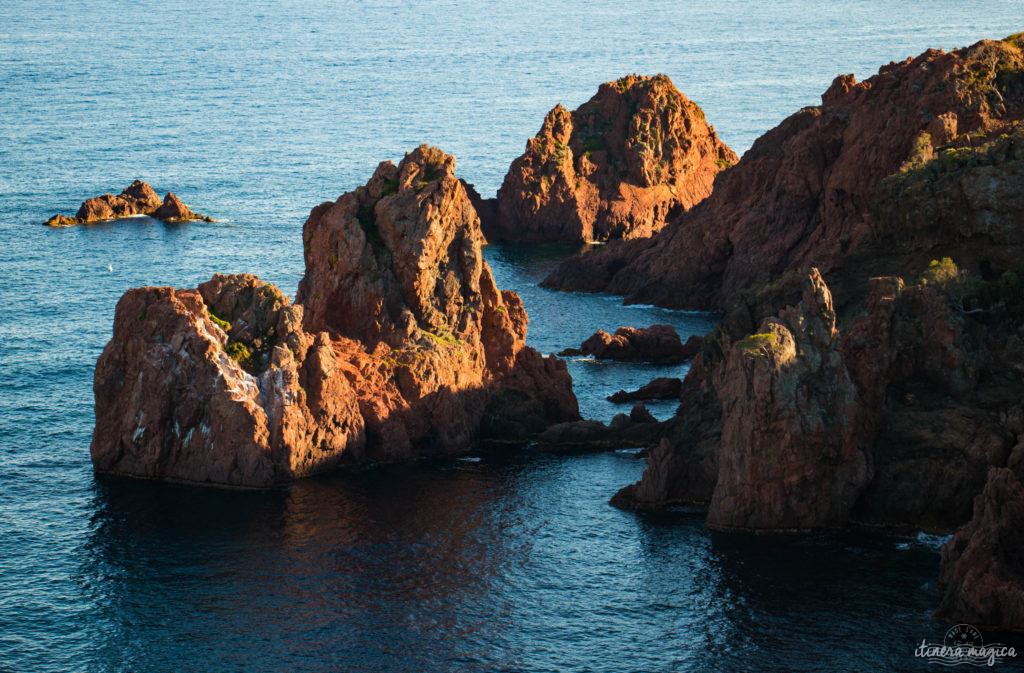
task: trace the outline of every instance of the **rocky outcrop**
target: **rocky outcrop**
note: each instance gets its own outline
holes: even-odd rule
[[[565,364],[553,356],[546,358],[524,344],[528,319],[517,294],[499,291],[481,252],[479,221],[454,170],[454,158],[423,145],[397,165],[382,163],[368,184],[314,209],[304,227],[306,270],[293,305],[274,287],[251,276],[218,276],[194,290],[147,288],[129,291],[118,305],[114,335],[97,364],[95,384],[97,421],[92,450],[96,471],[146,477],[243,486],[267,486],[346,464],[400,461],[422,456],[465,452],[482,440],[523,441],[554,423],[580,418]]]
[[[171,192],[168,192],[159,208],[158,208],[151,214],[157,219],[168,221],[175,221],[197,219],[204,219],[196,215]]]
[[[608,425],[594,420],[586,420],[556,424],[548,428],[536,438],[536,448],[543,451],[558,453],[574,453],[600,451],[622,448],[635,448],[656,446],[661,439],[665,429],[665,424],[658,421],[641,402],[637,402],[629,414],[617,414]]]
[[[673,418],[666,422],[659,443],[651,450],[641,480],[623,488],[612,497],[611,504],[619,507],[641,510],[655,510],[677,505],[706,507],[711,499],[718,475],[716,450],[722,433],[722,414],[716,391],[707,376],[710,347],[694,358],[682,388],[679,411]]]
[[[497,212],[493,218],[484,218],[485,232],[489,240],[529,242],[551,241],[574,242],[601,241],[648,236],[662,227],[674,214],[685,211],[709,195],[717,173],[738,161],[736,154],[720,141],[706,121],[702,110],[678,91],[664,74],[651,77],[633,75],[601,85],[596,95],[572,113],[559,105],[549,112],[537,136],[528,141],[525,153],[513,162],[497,195]]]
[[[613,336],[601,330],[585,340],[579,349],[572,348],[563,350],[559,355],[567,356],[590,355],[598,359],[668,363],[681,362],[692,357],[699,351],[702,337],[692,335],[684,345],[676,331],[671,325],[660,324],[645,328],[619,327]]]
[[[152,188],[147,183],[136,180],[119,195],[106,194],[88,199],[82,204],[74,217],[56,215],[45,223],[49,226],[66,226],[129,217],[137,215],[147,215],[166,221],[201,219],[207,221],[213,221],[208,217],[194,213],[169,191],[162,203]]]
[[[196,290],[145,288],[129,290],[117,304],[113,337],[98,360],[95,374],[96,426],[91,449],[95,471],[140,477],[237,486],[266,486],[330,469],[344,456],[359,455],[365,445],[365,430],[351,382],[339,374],[341,364],[327,336],[300,332],[301,307],[291,306],[275,287],[250,276],[216,277]],[[218,306],[223,315],[211,314],[210,306]]]
[[[762,321],[754,333],[741,337],[744,320],[730,313],[707,339],[683,383],[677,416],[667,423],[666,444],[653,451],[641,482],[623,489],[612,502],[647,510],[680,503],[710,505],[708,523],[713,528],[759,532],[837,528],[852,525],[947,532],[968,521],[973,497],[980,492],[989,469],[1014,463],[1013,447],[1024,439],[1024,371],[1013,370],[1014,359],[1021,351],[1018,329],[1023,310],[1007,308],[1005,302],[1021,292],[1018,286],[984,290],[1003,297],[978,314],[962,311],[957,288],[926,284],[907,286],[898,277],[873,278],[869,299],[841,333],[834,329],[834,313],[820,275],[810,272],[801,301]],[[979,280],[970,287],[985,289]]]
[[[861,444],[861,415],[856,388],[848,375],[840,351],[831,294],[815,268],[807,280],[801,302],[764,321],[758,332],[734,344],[716,373],[715,384],[722,407],[722,434],[717,449],[718,478],[709,507],[707,526],[717,530],[764,532],[791,532],[844,527],[871,474],[870,457]]]
[[[875,412],[864,421],[861,433],[872,440],[875,474],[855,512],[855,519],[873,526],[914,527],[948,532],[971,517],[971,501],[983,488],[989,468],[1006,464],[1016,436],[1023,429],[1019,421],[1019,395],[1024,392],[1024,382],[1006,366],[1008,341],[1011,346],[1017,338],[1004,330],[1020,320],[1004,313],[998,317],[989,313],[966,314],[957,307],[956,291],[931,284],[906,286],[900,278],[886,277],[870,279],[871,290],[863,315],[852,320],[842,336],[843,358],[866,408]]]
[[[629,391],[621,390],[607,397],[608,401],[615,403],[624,403],[642,400],[679,399],[682,389],[682,379],[667,377],[658,377],[635,391]]]
[[[993,247],[1021,246],[1020,149],[1013,127],[1024,115],[1024,57],[1018,40],[986,41],[947,54],[932,49],[917,57],[883,67],[876,76],[858,84],[850,74],[838,77],[817,106],[802,109],[759,138],[738,164],[718,177],[713,194],[648,239],[618,242],[566,261],[544,281],[550,287],[605,291],[626,296],[627,301],[678,308],[731,310],[740,293],[771,285],[792,271],[817,266],[844,306],[857,300],[866,275],[900,275],[919,268],[942,249],[959,254],[958,264],[980,272],[987,265],[995,275],[1017,266],[1009,249],[993,253]]]
[[[954,623],[967,623],[977,627],[1002,631],[1024,632],[1024,492],[1020,480],[1010,469],[991,469],[983,492],[975,498],[973,518],[943,546],[939,583],[945,594],[935,618]]]

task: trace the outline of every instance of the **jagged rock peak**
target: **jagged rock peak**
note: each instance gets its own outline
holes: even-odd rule
[[[717,173],[737,161],[737,156],[718,138],[699,107],[678,91],[666,75],[646,76],[632,75],[601,85],[596,95],[572,113],[559,104],[548,113],[538,134],[528,141],[525,153],[514,161],[497,196],[497,215],[484,222],[488,240],[525,241],[599,241],[646,236],[661,228],[672,214],[686,210],[707,196]]]

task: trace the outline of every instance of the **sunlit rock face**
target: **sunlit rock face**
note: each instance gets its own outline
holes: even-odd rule
[[[275,287],[252,276],[217,276],[197,289],[143,288],[128,291],[117,306],[113,337],[97,364],[95,383],[97,424],[91,452],[96,470],[142,477],[245,486],[267,486],[330,469],[340,464],[406,460],[425,455],[465,452],[484,440],[523,441],[552,424],[580,417],[565,364],[553,356],[546,358],[524,344],[528,319],[517,294],[499,290],[481,253],[480,221],[454,172],[455,158],[423,145],[396,165],[382,163],[368,184],[314,209],[304,227],[306,269],[294,305]]]

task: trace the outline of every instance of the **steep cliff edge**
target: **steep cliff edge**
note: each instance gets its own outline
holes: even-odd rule
[[[481,252],[479,220],[454,169],[454,158],[423,145],[396,165],[382,162],[368,184],[314,209],[304,227],[306,269],[294,306],[274,287],[251,276],[216,276],[197,290],[143,288],[129,291],[118,304],[113,338],[98,361],[95,380],[97,423],[91,450],[96,471],[145,477],[246,486],[268,486],[349,463],[406,460],[425,455],[463,452],[485,439],[521,441],[554,423],[580,418],[566,367],[555,357],[544,358],[524,344],[528,318],[516,293],[499,291]]]
[[[860,495],[872,475],[870,454],[865,450],[858,393],[845,368],[839,346],[831,295],[817,271],[812,270],[806,281],[801,302],[762,322],[758,332],[732,345],[714,378],[722,408],[722,429],[717,451],[717,479],[709,507],[707,525],[715,530],[764,532],[805,531],[845,526]]]
[[[728,530],[762,531],[840,527],[851,524],[949,532],[966,522],[990,468],[1006,466],[1012,448],[1024,438],[1024,344],[1024,227],[1024,74],[1021,36],[984,42],[947,54],[933,50],[886,68],[859,85],[850,75],[837,78],[818,107],[803,109],[760,138],[737,165],[719,177],[712,195],[649,239],[617,242],[567,261],[548,279],[547,284],[623,293],[629,300],[722,311],[722,322],[705,340],[682,386],[680,405],[640,482],[620,490],[613,503],[647,510],[677,503],[709,505],[709,525]],[[808,335],[807,282],[826,287],[835,301],[836,331],[826,346]],[[825,470],[813,457],[829,456]]]
[[[801,110],[758,139],[738,164],[718,177],[713,194],[686,213],[682,213],[651,238],[617,242],[566,261],[544,281],[550,287],[609,292],[626,296],[626,301],[678,308],[729,310],[740,292],[772,284],[794,270],[818,267],[844,307],[861,289],[865,275],[906,275],[908,262],[920,265],[953,245],[967,253],[959,263],[978,269],[987,259],[978,248],[1001,244],[999,234],[1009,234],[1014,245],[1020,244],[1019,142],[1004,144],[1002,157],[992,157],[986,170],[976,149],[1007,135],[1024,115],[1024,57],[1017,37],[1002,41],[984,41],[949,54],[931,49],[918,57],[883,67],[876,76],[859,83],[850,75],[839,76],[822,97],[822,105]],[[944,225],[937,236],[928,233],[929,214],[940,214]],[[916,197],[922,209],[901,206],[901,198]],[[940,194],[940,203],[927,207],[922,196]],[[992,161],[1004,164],[999,171],[991,169]]]
[[[667,423],[666,443],[653,452],[640,482],[622,489],[612,501],[619,506],[653,509],[679,503],[709,505],[708,525],[717,529],[763,532],[841,528],[851,524],[950,532],[970,519],[972,498],[982,490],[989,468],[1006,466],[1024,437],[1024,367],[1020,363],[1024,317],[1020,283],[974,281],[967,296],[958,273],[945,280],[938,262],[919,284],[908,286],[898,277],[871,278],[866,304],[837,331],[829,291],[815,269],[806,276],[802,300],[763,320],[752,334],[743,327],[750,316],[745,307],[727,316],[706,340],[683,384],[677,416]]]
[[[484,218],[484,231],[490,241],[529,242],[551,241],[584,242],[649,236],[660,229],[671,216],[688,209],[709,195],[717,173],[736,162],[738,157],[717,137],[701,109],[678,91],[666,75],[650,77],[633,75],[602,84],[594,97],[571,113],[559,104],[548,113],[538,134],[527,142],[526,151],[512,163],[497,196],[495,214]]]

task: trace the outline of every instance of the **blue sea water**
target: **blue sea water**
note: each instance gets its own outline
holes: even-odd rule
[[[789,113],[814,103],[839,72],[868,77],[881,65],[934,47],[951,48],[1024,30],[1024,3],[1017,1],[849,2],[519,2],[393,1],[221,3],[3,0],[0,20],[0,671],[750,671],[917,670],[913,651],[922,639],[939,640],[946,627],[928,620],[936,604],[937,544],[928,538],[853,535],[774,540],[709,535],[698,512],[642,516],[609,507],[610,494],[638,478],[644,464],[626,452],[567,457],[512,455],[320,477],[267,493],[227,492],[93,477],[89,460],[93,365],[110,334],[114,304],[127,288],[142,285],[194,286],[217,272],[253,272],[293,293],[302,270],[300,228],[311,207],[365,182],[376,165],[427,141],[458,157],[458,173],[489,196],[555,102],[576,108],[603,82],[631,72],[664,73],[703,108],[723,139],[740,152]],[[596,329],[669,322],[686,335],[710,330],[714,317],[622,305],[613,297],[549,292],[535,285],[566,249],[494,247],[486,251],[501,287],[520,291],[531,317],[529,342],[547,354],[578,343]],[[73,213],[84,197],[122,189],[136,177],[177,195],[218,222],[164,225],[146,218],[58,231],[39,226],[53,213]],[[608,420],[617,410],[603,396],[684,369],[574,361],[570,365],[585,416]]]

